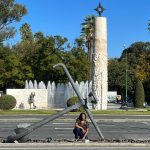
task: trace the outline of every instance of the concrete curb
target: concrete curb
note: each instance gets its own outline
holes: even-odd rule
[[[128,147],[126,146],[133,147],[150,147],[150,143],[91,143],[93,142],[85,143],[63,143],[59,142],[61,143],[0,143],[0,148],[11,147],[32,147],[30,146],[34,147],[38,147],[42,146],[41,147],[45,146],[54,147],[67,146],[65,147],[73,146],[77,147],[75,146],[86,147],[84,146],[91,147],[109,147],[107,146],[112,147]]]
[[[146,121],[144,122],[149,121],[150,121],[150,119],[95,119],[96,122],[137,122]],[[43,119],[35,118],[22,118],[18,119],[0,119],[0,122],[19,122],[24,123],[29,122],[33,123],[31,122],[36,122],[41,120]],[[56,121],[62,121],[67,122],[65,121],[70,122],[74,122],[75,119],[56,119]],[[87,121],[92,122],[90,120]]]

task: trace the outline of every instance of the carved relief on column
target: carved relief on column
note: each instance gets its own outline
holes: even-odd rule
[[[93,67],[92,65],[93,70],[92,87],[93,92],[94,92],[97,97],[99,101],[98,100],[97,108],[95,108],[99,110],[102,109],[107,109],[107,85],[108,87],[107,80],[107,33],[106,22],[106,18],[104,17],[96,17],[95,20],[95,37],[94,46],[93,63]]]

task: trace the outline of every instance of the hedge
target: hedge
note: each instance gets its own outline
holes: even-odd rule
[[[3,110],[8,110],[13,109],[16,105],[16,100],[13,96],[9,95],[4,95],[0,96],[0,109]]]

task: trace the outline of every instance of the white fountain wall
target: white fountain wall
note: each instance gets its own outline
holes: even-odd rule
[[[14,109],[19,109],[19,106],[22,102],[24,105],[24,109],[29,109],[30,107],[28,103],[28,99],[30,94],[33,92],[35,92],[35,98],[34,96],[35,104],[37,109],[42,109],[57,108],[61,108],[63,109],[67,107],[66,104],[67,100],[72,97],[76,95],[74,91],[70,82],[65,84],[61,83],[60,85],[60,83],[56,85],[55,82],[48,82],[46,86],[44,82],[40,81],[38,84],[36,80],[32,81],[26,81],[25,84],[25,89],[7,89],[7,94],[12,95],[16,98],[17,102],[16,108]],[[83,98],[88,98],[88,94],[92,91],[92,82],[88,83],[88,81],[86,82],[80,82],[80,83],[76,81],[75,84],[79,90],[80,93]],[[92,104],[90,103],[88,103],[88,105],[90,109],[92,108]],[[109,97],[109,94],[108,95]]]
[[[28,82],[27,80],[25,83],[25,89],[34,89],[34,87],[36,87],[39,89],[47,89],[47,107],[50,108],[65,108],[67,107],[66,103],[68,99],[76,95],[74,91],[70,82],[65,84],[61,83],[60,83],[56,85],[55,82],[51,82],[49,81],[46,86],[42,81],[39,83],[37,83],[34,79],[34,82],[30,81]],[[87,98],[88,97],[88,93],[92,90],[91,89],[92,84],[87,82],[83,82],[83,81],[79,83],[80,82],[76,81],[75,84],[79,90],[79,91],[83,98]],[[89,87],[90,84],[90,89]],[[36,83],[36,86],[35,85]]]
[[[22,109],[30,109],[30,106],[28,102],[29,97],[31,93],[35,93],[34,102],[34,103],[36,107],[36,109],[46,109],[48,108],[47,103],[47,89],[7,89],[6,93],[9,95],[11,95],[15,97],[17,102],[15,109],[21,109],[21,104],[23,104],[24,107]],[[32,105],[31,106],[32,108]]]

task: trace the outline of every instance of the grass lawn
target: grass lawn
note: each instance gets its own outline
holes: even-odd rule
[[[4,111],[0,110],[0,115],[12,115],[10,114],[14,115],[25,114],[53,114],[58,112],[58,110],[6,110]]]
[[[143,108],[145,109],[136,109],[120,110],[122,109],[118,110],[91,110],[92,114],[96,114],[95,115],[99,114],[104,115],[102,114],[106,115],[104,114],[111,115],[150,115],[150,109],[149,109]],[[4,111],[0,110],[0,115],[9,115],[13,114],[11,115],[27,114],[38,114],[36,115],[41,114],[54,114],[59,112],[61,110],[10,110]],[[69,114],[80,114],[80,112],[69,112]]]
[[[93,110],[92,113],[95,114],[101,114],[116,115],[150,115],[150,109],[131,109],[125,110],[119,109],[121,110],[100,110],[102,111],[98,110]]]

